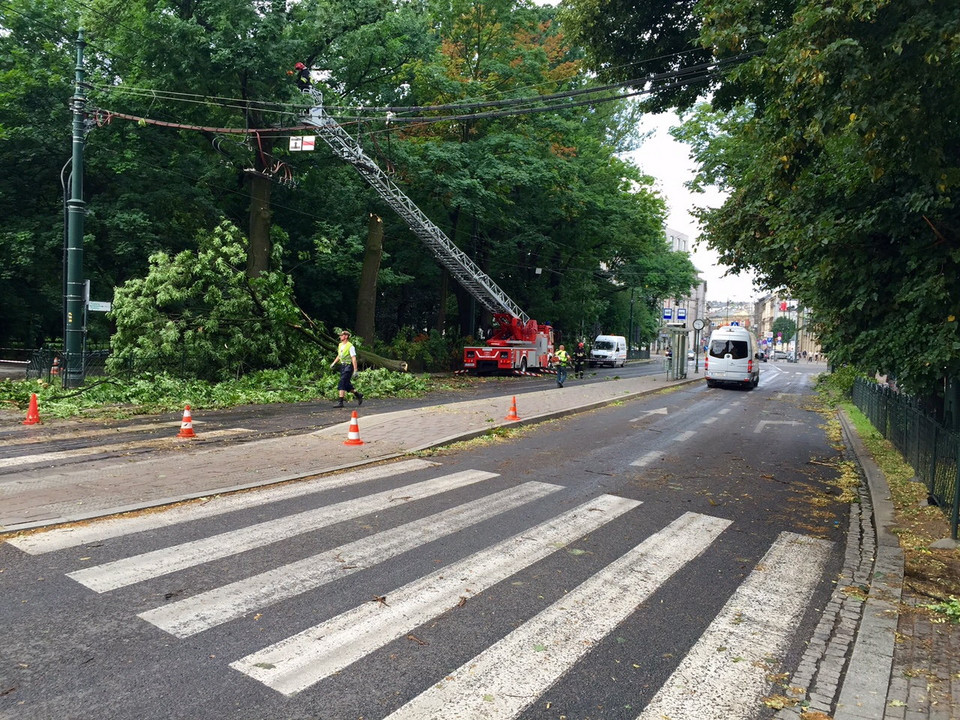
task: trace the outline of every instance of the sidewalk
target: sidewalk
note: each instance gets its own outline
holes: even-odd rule
[[[346,446],[351,412],[343,410],[343,422],[313,433],[207,448],[180,440],[175,449],[150,460],[108,460],[85,463],[83,469],[60,472],[28,470],[0,479],[0,532],[12,532],[83,520],[296,479],[382,461],[417,451],[479,436],[501,427],[529,424],[589,410],[702,379],[702,375],[690,374],[686,380],[667,381],[664,375],[614,380],[586,385],[569,382],[562,390],[546,380],[543,390],[518,395],[516,409],[519,420],[507,420],[514,398],[506,396],[379,414],[373,401],[358,409],[358,426],[363,445]],[[960,718],[960,625],[933,625],[915,613],[900,613],[904,559],[897,540],[888,530],[894,519],[886,481],[843,418],[847,447],[863,469],[869,485],[861,490],[861,502],[852,506],[843,574],[791,682],[786,707],[777,713],[778,720],[955,720]],[[904,605],[918,600],[904,593]]]

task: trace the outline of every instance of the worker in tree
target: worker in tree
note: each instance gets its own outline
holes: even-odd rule
[[[297,62],[295,68],[297,72],[296,81],[297,86],[301,91],[305,91],[311,86],[310,72],[303,62]]]
[[[574,378],[583,379],[584,367],[588,358],[583,342],[579,342],[572,355],[574,370]]]

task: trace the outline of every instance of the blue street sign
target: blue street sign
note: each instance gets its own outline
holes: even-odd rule
[[[673,307],[664,307],[663,314],[663,320],[672,320],[673,316]]]
[[[677,308],[677,319],[680,321],[686,320],[686,308]]]

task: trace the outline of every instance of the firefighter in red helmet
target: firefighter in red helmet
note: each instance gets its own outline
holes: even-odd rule
[[[583,379],[584,367],[587,361],[587,354],[583,342],[579,342],[572,356],[574,368],[574,378]]]
[[[297,62],[295,68],[297,72],[296,77],[296,83],[299,90],[304,91],[308,89],[311,83],[309,70],[303,62]]]

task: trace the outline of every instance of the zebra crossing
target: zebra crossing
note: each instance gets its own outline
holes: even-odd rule
[[[609,494],[563,503],[566,487],[532,481],[484,492],[497,475],[480,469],[446,473],[439,463],[409,460],[263,491],[218,498],[172,510],[13,538],[9,542],[27,553],[39,555],[216,518],[230,513],[345,488],[361,489],[375,481],[389,481],[391,488],[250,524],[66,572],[67,577],[91,591],[102,595],[211,563],[237,563],[241,552],[278,546],[292,538],[404,504],[444,500],[444,494],[466,490],[479,497],[430,513],[339,545],[136,613],[136,617],[173,637],[199,644],[208,632],[440,540],[450,538],[510,512],[524,516],[547,503],[553,514],[397,587],[383,590],[388,602],[362,602],[225,663],[238,682],[255,683],[288,699],[298,696],[429,623],[521,573],[630,514],[643,512],[642,501]],[[689,511],[621,553],[458,667],[422,671],[422,690],[388,712],[389,720],[440,718],[517,718],[567,675],[676,574],[708,552],[733,524],[732,520]],[[699,720],[705,717],[750,718],[770,686],[769,673],[783,655],[827,565],[831,543],[792,533],[781,533],[656,694],[641,710],[636,720]],[[433,476],[426,480],[407,477],[415,472]]]

